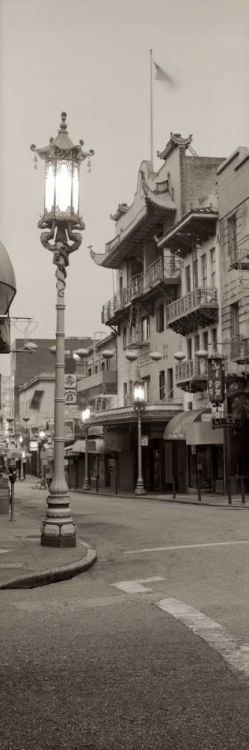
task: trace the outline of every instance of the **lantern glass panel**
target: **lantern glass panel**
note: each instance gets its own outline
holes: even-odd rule
[[[74,214],[78,216],[79,206],[79,165],[74,163],[73,168],[73,180],[72,201],[72,209]]]
[[[134,387],[134,401],[137,403],[141,403],[145,401],[145,388],[144,384],[140,383],[136,383]]]
[[[56,170],[55,188],[56,196],[55,200],[56,208],[56,214],[60,215],[63,214],[71,214],[71,206],[72,184],[72,163],[67,159],[59,158],[57,159]]]
[[[54,198],[55,182],[54,165],[49,161],[46,165],[45,188],[45,212],[50,214],[53,210],[54,206]]]

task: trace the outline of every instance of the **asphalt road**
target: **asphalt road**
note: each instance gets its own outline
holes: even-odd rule
[[[31,590],[1,592],[0,619],[0,750],[149,750],[244,750],[249,748],[249,668],[244,671],[231,666],[226,638],[228,634],[236,640],[235,654],[245,654],[245,665],[249,638],[248,596],[249,572],[249,544],[240,543],[249,539],[249,510],[176,505],[143,499],[129,500],[72,494],[72,505],[79,537],[97,547],[98,561],[92,569],[71,581]],[[43,515],[45,493],[28,489],[22,485],[16,491],[23,496],[23,510],[37,520]],[[173,599],[185,607],[194,607],[196,628],[191,629],[176,617],[159,608],[158,604]],[[205,640],[208,626],[213,640],[212,648]],[[213,621],[201,622],[200,611]],[[216,622],[221,626],[216,639]]]

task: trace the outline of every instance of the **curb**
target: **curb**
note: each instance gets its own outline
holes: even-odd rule
[[[199,502],[191,500],[171,499],[166,497],[150,496],[146,494],[141,496],[133,495],[127,496],[120,493],[111,495],[103,492],[102,497],[111,498],[117,498],[137,500],[141,501],[141,499],[167,503],[170,504],[174,504],[191,505],[199,507],[215,507],[227,509],[232,509],[236,510],[241,509],[249,509],[249,503],[243,505],[241,504],[239,505],[219,503],[218,502],[212,503],[204,501]],[[82,494],[86,496],[91,495],[96,497],[102,493],[96,493],[96,492],[73,489],[69,489],[69,493],[75,493]]]
[[[62,567],[48,570],[41,572],[33,573],[15,578],[10,579],[2,584],[0,584],[0,590],[7,589],[28,589],[46,585],[70,579],[90,568],[97,561],[97,552],[92,546],[81,541],[81,545],[84,546],[87,551],[86,556],[77,562],[71,563]]]

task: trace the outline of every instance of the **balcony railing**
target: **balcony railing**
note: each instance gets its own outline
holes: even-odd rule
[[[245,270],[249,270],[249,234],[244,237],[237,242],[234,242],[230,245],[229,250],[230,262],[230,266],[237,269],[240,268]]]
[[[206,389],[208,374],[208,365],[207,360],[202,360],[196,359],[194,360],[189,360],[176,365],[175,372],[175,377],[176,383],[182,390],[186,390],[190,392],[196,392],[199,390],[201,391]]]
[[[231,339],[231,343],[230,356],[231,360],[235,361],[242,364],[249,361],[249,338],[242,339],[238,338]]]
[[[152,264],[143,272],[133,277],[128,285],[123,290],[118,290],[112,299],[103,306],[102,311],[102,322],[105,323],[114,318],[122,310],[137,298],[141,298],[142,296],[147,294],[160,283],[168,281],[172,283],[180,282],[181,268],[181,259],[164,257],[157,260]]]
[[[218,302],[216,289],[211,289],[197,288],[185,296],[178,299],[171,303],[167,307],[167,325],[177,332],[183,335],[187,334],[195,330],[199,327],[204,327],[217,320],[218,316]]]

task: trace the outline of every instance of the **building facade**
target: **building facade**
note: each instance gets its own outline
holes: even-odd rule
[[[197,264],[201,255],[206,255],[207,268],[203,267],[203,285],[211,283],[216,257],[216,226],[218,218],[217,197],[209,198],[209,203],[216,200],[216,206],[205,205],[206,198],[215,187],[217,170],[224,159],[198,157],[192,149],[190,136],[184,139],[178,134],[172,134],[164,150],[158,154],[163,166],[155,173],[150,162],[142,162],[138,173],[137,188],[132,205],[120,204],[112,218],[115,222],[115,237],[106,246],[103,254],[90,253],[98,265],[116,270],[116,290],[113,298],[103,305],[102,322],[111,328],[117,336],[118,383],[117,406],[95,417],[95,422],[103,425],[105,431],[117,446],[125,441],[125,445],[117,453],[116,461],[120,488],[134,489],[137,472],[137,421],[133,406],[133,385],[138,373],[144,382],[146,391],[146,408],[142,419],[143,470],[146,490],[163,490],[170,486],[174,477],[179,491],[186,491],[189,484],[188,471],[182,473],[182,450],[179,444],[175,462],[170,455],[164,430],[172,417],[186,408],[185,387],[186,379],[176,367],[174,355],[181,346],[182,337],[186,335],[185,329],[173,325],[173,307],[182,304],[181,300],[188,294],[187,289],[195,289],[198,298],[200,283],[197,287]],[[203,337],[211,325],[217,328],[219,303],[215,288],[208,296],[208,305],[204,304],[206,315],[193,324],[188,333],[188,359],[193,363],[194,355],[190,349],[190,341],[200,328]],[[180,224],[184,226],[186,252],[181,252],[173,241],[166,241]],[[193,411],[192,421],[200,409],[190,395],[188,399]],[[197,239],[195,213],[199,215],[196,222],[204,228]],[[191,239],[187,236],[190,228],[192,232]],[[205,251],[200,248],[206,242]],[[202,400],[202,412],[206,403]],[[214,258],[211,253],[214,248]]]
[[[249,371],[248,367],[249,363],[249,152],[247,148],[239,147],[221,166],[218,170],[219,220],[221,265],[221,313],[223,352],[225,358],[227,399],[226,406],[227,412],[240,419],[241,425],[227,431],[228,465],[229,477],[232,491],[237,492],[240,488],[240,477],[244,478],[245,489],[249,490]]]

